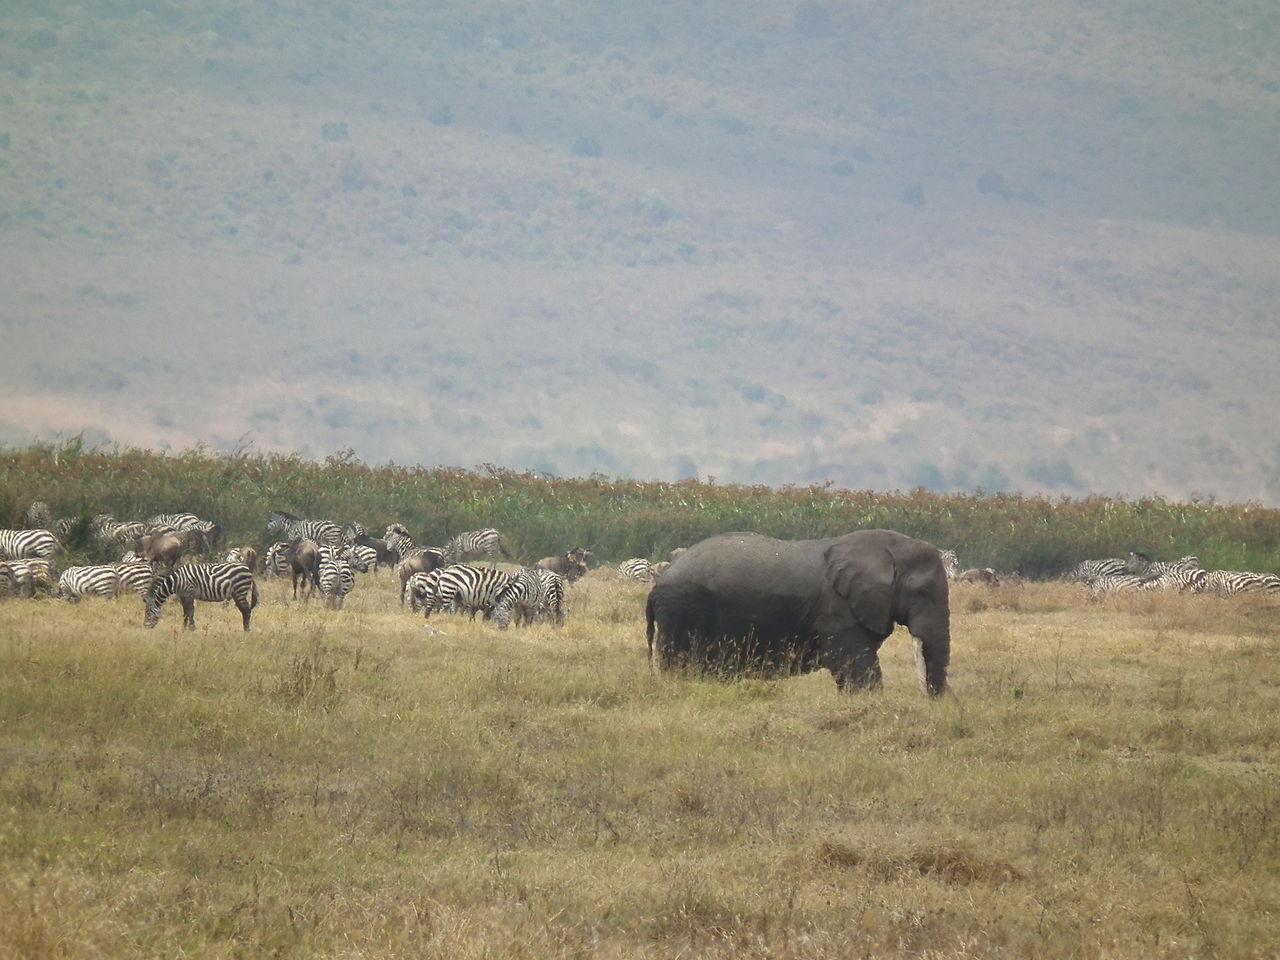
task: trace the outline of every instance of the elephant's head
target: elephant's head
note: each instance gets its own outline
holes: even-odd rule
[[[889,531],[861,531],[839,538],[824,551],[825,574],[837,597],[836,603],[843,601],[861,627],[878,638],[887,637],[898,623],[907,626],[915,641],[917,669],[923,688],[934,697],[945,691],[950,648],[948,592],[946,573],[940,553],[927,543]]]

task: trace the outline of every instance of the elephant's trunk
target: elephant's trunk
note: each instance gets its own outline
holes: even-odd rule
[[[945,607],[939,612],[931,612],[927,614],[919,614],[911,620],[908,627],[915,641],[917,673],[924,691],[931,696],[940,696],[946,689],[950,649],[949,614]]]

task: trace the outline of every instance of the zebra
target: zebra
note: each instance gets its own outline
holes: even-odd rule
[[[50,529],[61,541],[66,541],[81,525],[82,519],[78,517],[57,518]]]
[[[393,551],[397,558],[397,563],[403,562],[416,548],[415,542],[404,526],[398,523],[392,523],[385,529],[384,540],[389,548]]]
[[[0,533],[0,560],[12,559],[19,560],[33,558],[46,559],[63,550],[61,543],[51,532],[41,529],[22,530],[2,529]]]
[[[372,570],[376,572],[378,561],[378,552],[375,548],[361,544],[349,544],[348,551],[351,562],[357,573],[368,573]]]
[[[1142,554],[1131,553],[1127,566],[1128,574],[1141,577],[1142,582],[1139,589],[1148,590],[1175,590],[1185,592],[1196,592],[1202,589],[1207,573],[1203,568],[1198,557],[1191,555],[1183,557],[1171,563],[1154,561]]]
[[[1086,560],[1079,563],[1067,573],[1066,580],[1070,582],[1078,582],[1088,584],[1102,577],[1126,573],[1128,561],[1116,558],[1110,558],[1099,560]]]
[[[59,579],[58,588],[59,598],[74,603],[85,597],[95,596],[109,599],[117,596],[120,591],[120,580],[115,567],[110,565],[70,567],[63,572]]]
[[[486,568],[463,565],[447,567],[440,572],[432,600],[425,608],[424,617],[429,617],[432,611],[450,608],[457,612],[468,611],[473,621],[477,612],[485,611],[486,615],[492,610],[498,599],[511,582],[511,577],[493,568]]]
[[[439,567],[427,572],[415,572],[407,579],[402,594],[401,605],[404,606],[404,597],[408,596],[411,611],[416,613],[421,608],[430,608],[433,604],[439,580],[445,568]]]
[[[319,588],[327,608],[338,610],[342,608],[345,596],[355,587],[355,573],[348,550],[345,546],[337,548],[325,545],[319,548]]]
[[[497,558],[499,553],[508,560],[512,559],[504,544],[502,536],[498,530],[491,528],[465,532],[453,538],[444,548],[445,561],[447,565],[459,564],[468,559],[478,559],[482,556],[487,559],[491,567],[496,568]]]
[[[1266,574],[1243,571],[1232,571],[1217,570],[1206,573],[1202,589],[1222,597],[1230,597],[1243,593],[1260,592],[1270,594],[1280,593],[1280,577],[1273,574]]]
[[[154,571],[150,563],[142,559],[118,562],[114,565],[119,581],[119,589],[122,594],[126,590],[131,590],[145,599],[149,592],[154,578]]]
[[[531,622],[535,618],[550,617],[557,627],[564,624],[564,600],[567,588],[565,578],[553,571],[543,570],[534,570],[539,580],[537,594],[531,607],[530,616],[525,622]]]
[[[960,563],[957,552],[950,549],[940,551],[945,574],[948,581],[954,581],[960,573]]]
[[[318,544],[336,546],[342,542],[341,530],[334,522],[320,520],[304,520],[293,515],[282,511],[272,511],[266,526],[267,532],[287,540],[311,539]]]
[[[37,586],[52,591],[53,587],[49,561],[44,559],[29,559],[5,562],[2,566],[12,572],[16,581],[18,595],[28,597],[35,597]]]
[[[532,612],[541,588],[541,580],[535,571],[526,567],[508,576],[508,582],[494,602],[490,616],[501,630],[507,629],[514,615],[520,623],[532,618]]]
[[[618,566],[618,570],[623,578],[644,582],[651,582],[654,578],[652,567],[649,561],[643,558],[633,558],[621,562]]]
[[[364,525],[356,521],[350,521],[343,525],[341,532],[343,541],[349,544],[353,544],[357,542],[359,538],[368,536],[368,530]]]
[[[10,565],[6,564],[0,564],[0,596],[21,596],[22,592],[20,582],[16,574]]]
[[[289,543],[285,541],[281,541],[272,544],[267,550],[262,562],[263,576],[276,577],[288,575],[292,569],[287,554]]]
[[[1148,589],[1147,585],[1150,581],[1143,577],[1121,571],[1100,575],[1087,582],[1090,599],[1098,599],[1102,596]]]
[[[120,522],[109,514],[97,514],[90,520],[90,529],[95,539],[104,546],[109,547],[137,542],[152,529],[148,524],[138,521]]]
[[[194,613],[196,600],[211,602],[233,601],[242,614],[244,631],[250,630],[251,612],[258,603],[258,590],[251,572],[242,564],[216,563],[180,565],[167,575],[156,578],[146,599],[144,627],[153,629],[158,622],[163,604],[172,596],[178,596],[183,609],[184,629],[195,629]]]
[[[168,527],[175,531],[195,530],[204,535],[210,547],[216,547],[221,538],[221,527],[217,524],[203,519],[192,513],[187,512],[158,514],[147,521],[152,529]]]

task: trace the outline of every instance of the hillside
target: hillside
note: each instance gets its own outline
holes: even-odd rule
[[[257,5],[111,1],[7,4],[0,16],[0,323],[8,349],[0,357],[0,441],[71,432],[127,444],[295,449],[312,456],[350,447],[369,461],[506,465],[556,473],[891,487],[1192,495],[1280,502],[1280,450],[1274,436],[1280,280],[1280,191],[1272,171],[1280,142],[1280,25],[1273,5],[1025,4],[881,4],[520,5],[499,3]]]

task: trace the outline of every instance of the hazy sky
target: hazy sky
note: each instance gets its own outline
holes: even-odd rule
[[[190,8],[166,3],[9,4],[0,15],[0,325],[0,441],[64,434],[144,446],[243,445],[321,455],[348,447],[370,461],[505,465],[561,472],[868,486],[1217,496],[1280,503],[1280,439],[1274,431],[1280,349],[1280,185],[1280,23],[1270,6],[1124,4],[876,8],[832,3],[651,5],[484,3],[308,6],[307,13],[214,1]]]

